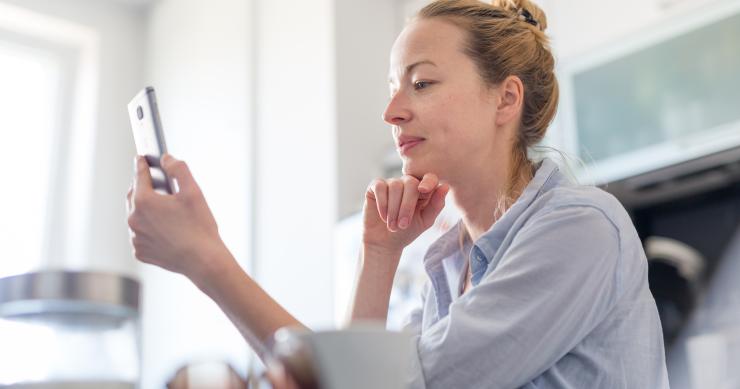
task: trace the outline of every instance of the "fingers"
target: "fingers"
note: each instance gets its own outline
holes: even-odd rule
[[[132,183],[127,192],[126,197],[126,211],[128,216],[129,214],[129,218],[127,219],[130,225],[130,217],[130,216],[133,210],[133,206],[132,201],[134,189],[133,191],[133,183]],[[134,236],[134,233],[129,224],[128,232],[129,232],[129,237],[131,240]]]
[[[153,191],[151,175],[149,170],[149,166],[145,158],[141,156],[137,156],[134,161],[135,175],[135,179],[133,187],[135,193],[142,192]]]
[[[402,178],[403,186],[403,193],[399,210],[398,221],[398,227],[405,230],[410,224],[417,206],[417,201],[419,198],[419,180],[411,176],[405,176]]]
[[[368,194],[372,196],[375,201],[377,210],[380,217],[382,221],[387,223],[387,215],[388,193],[388,186],[385,180],[377,179],[373,181],[368,189]]]
[[[419,182],[418,189],[421,194],[426,194],[430,195],[435,188],[437,188],[439,180],[435,174],[431,173],[426,173],[423,177],[421,181]],[[425,196],[428,197],[430,196]]]
[[[392,179],[388,181],[388,195],[387,218],[386,222],[388,230],[393,231],[398,231],[398,217],[402,199],[403,198],[404,184],[400,179]]]
[[[127,213],[131,213],[132,209],[132,205],[133,189],[133,183],[132,183],[127,192],[126,197],[126,209]]]
[[[409,228],[414,222],[416,211],[422,216],[421,212],[429,206],[433,207],[425,213],[427,218],[432,217],[432,223],[444,205],[444,199],[449,189],[448,185],[440,185],[438,177],[434,174],[428,173],[422,177],[421,181],[413,176],[407,175],[402,177],[385,180],[379,179],[374,180],[368,187],[366,197],[370,200],[374,200],[378,214],[385,223],[388,230],[393,232]],[[368,205],[374,205],[370,201]]]
[[[379,216],[386,224],[388,231],[396,231],[406,229],[411,225],[414,218],[414,213],[424,209],[430,201],[439,185],[439,179],[435,174],[429,173],[422,177],[421,181],[413,176],[407,175],[402,177],[385,180],[377,179],[370,184],[367,193],[368,198],[374,200]]]
[[[270,365],[267,369],[266,374],[270,383],[272,384],[274,389],[298,389],[299,385],[295,381],[292,376],[288,373],[284,366],[278,363]]]
[[[437,188],[439,181],[438,177],[432,173],[428,173],[423,176],[421,181],[418,186],[419,196],[420,201],[419,202],[418,207],[420,210],[425,208],[428,204],[432,194],[435,188]]]
[[[178,160],[168,154],[162,155],[161,165],[166,174],[171,178],[177,181],[177,185],[179,188],[180,192],[191,192],[199,189],[187,165],[184,161]]]
[[[446,196],[450,189],[448,184],[444,183],[439,185],[432,195],[426,208],[420,211],[420,216],[424,225],[428,227],[432,225],[443,208],[444,208]]]
[[[145,158],[141,156],[136,156],[134,160],[135,176],[134,181],[131,188],[127,194],[127,205],[130,217],[133,215],[134,210],[144,204],[150,196],[154,193],[152,185],[151,175],[149,170],[149,166]]]

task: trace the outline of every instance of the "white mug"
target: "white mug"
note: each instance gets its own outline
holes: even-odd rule
[[[409,363],[414,351],[410,334],[385,330],[384,326],[374,325],[360,325],[345,329],[313,332],[286,328],[278,331],[275,336],[275,350],[277,354],[301,354],[305,358],[310,359],[311,370],[315,372],[319,389],[344,389],[348,388],[361,389],[405,389],[407,385]]]

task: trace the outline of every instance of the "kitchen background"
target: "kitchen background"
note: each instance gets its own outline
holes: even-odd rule
[[[132,276],[142,281],[141,342],[141,387],[161,388],[180,366],[195,361],[227,361],[242,375],[255,363],[251,352],[223,313],[185,278],[138,263],[130,255],[124,198],[131,180],[134,148],[125,104],[145,85],[155,86],[170,153],[188,162],[216,217],[223,238],[242,265],[288,310],[313,328],[331,328],[341,323],[354,277],[359,231],[358,216],[367,183],[374,177],[392,174],[399,168],[388,126],[380,119],[388,96],[387,75],[389,49],[406,18],[426,2],[410,0],[214,0],[0,0],[0,173],[4,179],[0,197],[0,277],[42,269],[103,270]],[[603,185],[620,198],[631,213],[651,258],[651,286],[660,305],[669,347],[669,372],[673,388],[737,388],[739,374],[730,367],[740,362],[740,293],[734,282],[740,274],[740,241],[735,234],[740,216],[740,0],[538,0],[546,12],[563,93],[561,108],[545,144],[565,151],[578,179]],[[422,276],[418,261],[422,244],[407,251],[394,295],[390,327],[412,306]],[[455,209],[447,209],[433,230],[421,239],[429,241],[455,221]],[[1,344],[6,350],[24,345]]]

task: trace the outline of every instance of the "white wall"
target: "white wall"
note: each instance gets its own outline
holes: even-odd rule
[[[336,207],[336,112],[334,30],[334,2],[330,0],[303,1],[291,0],[278,2],[266,0],[257,2],[256,51],[256,146],[255,227],[255,255],[254,274],[267,291],[308,326],[328,326],[332,319],[332,234],[337,212]]]
[[[239,0],[221,0],[217,2],[205,2],[198,0],[164,0],[152,4],[149,12],[146,84],[155,86],[169,150],[174,156],[186,161],[202,189],[218,223],[220,234],[242,266],[248,265],[250,245],[250,179],[251,159],[247,152],[250,148],[251,121],[251,22],[250,3]],[[250,350],[239,333],[217,306],[185,278],[151,266],[144,266],[142,274],[144,284],[142,388],[160,388],[182,364],[200,361],[227,361],[244,374]]]
[[[400,18],[397,14],[398,0],[342,0],[336,2],[335,32],[336,52],[337,105],[338,205],[340,218],[361,210],[366,187],[372,179],[382,175],[382,163],[388,151],[394,149],[390,126],[381,119],[389,96],[388,81],[389,53],[400,27]]]
[[[332,1],[292,1],[286,2],[225,0],[207,3],[194,0],[164,0],[153,4],[150,16],[149,79],[158,90],[163,121],[171,152],[188,161],[205,193],[229,247],[264,288],[300,320],[315,328],[330,325],[332,317],[332,233],[336,215],[336,129],[333,22],[334,9]],[[240,365],[249,349],[217,308],[184,279],[148,266],[144,271],[145,291],[144,334],[145,367],[143,384],[145,388],[161,386],[162,374],[193,358],[226,359]]]

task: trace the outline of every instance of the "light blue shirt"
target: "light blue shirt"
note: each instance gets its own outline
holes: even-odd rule
[[[641,242],[627,213],[614,197],[598,188],[572,184],[552,160],[545,159],[523,193],[512,206],[483,236],[466,248],[460,248],[460,223],[431,245],[423,261],[430,280],[424,288],[422,308],[412,313],[405,328],[413,333],[416,351],[412,359],[411,388],[485,388],[660,389],[669,388],[661,326],[656,306],[648,286],[647,261]],[[464,251],[469,253],[473,287],[464,294],[460,293],[466,267]]]

